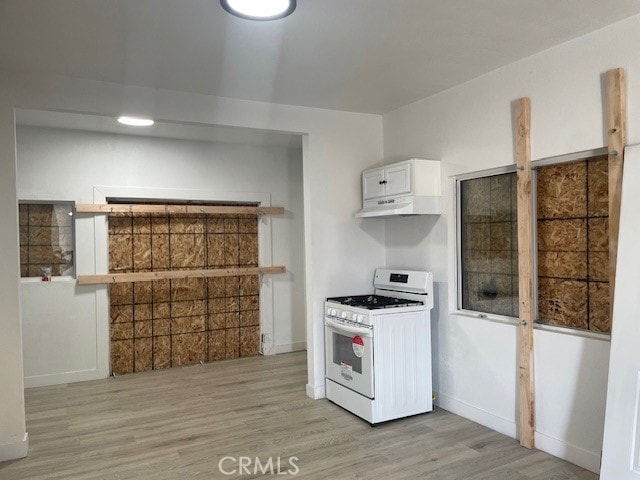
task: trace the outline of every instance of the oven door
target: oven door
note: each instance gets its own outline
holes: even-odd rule
[[[333,317],[325,316],[325,332],[326,374],[327,378],[369,398],[374,399],[373,358],[373,328],[366,326],[356,326],[343,323]]]

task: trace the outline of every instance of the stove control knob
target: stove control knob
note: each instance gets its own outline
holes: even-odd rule
[[[330,308],[328,312],[329,314],[330,315],[335,316],[337,312],[336,309],[331,308],[331,310]]]
[[[360,314],[361,315],[357,315],[357,321],[358,323],[362,323],[364,319],[364,316]]]
[[[348,314],[347,312],[343,311],[341,314],[341,317],[344,318],[342,319],[347,318]]]

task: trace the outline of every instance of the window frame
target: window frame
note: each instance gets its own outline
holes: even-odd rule
[[[474,317],[502,323],[506,323],[516,325],[520,320],[516,317],[465,309],[462,306],[462,219],[461,184],[463,181],[514,173],[518,171],[515,164],[509,165],[460,174],[453,176],[455,193],[454,201],[455,215],[455,226],[456,246],[455,250],[456,292],[456,298],[455,313],[461,315]]]
[[[20,228],[19,221],[19,209],[20,205],[37,205],[41,204],[56,205],[67,205],[71,207],[72,216],[71,229],[73,252],[72,271],[72,275],[59,275],[50,277],[52,282],[67,281],[71,280],[75,281],[77,278],[77,253],[76,230],[76,219],[77,215],[76,208],[76,200],[53,200],[34,198],[23,199],[17,200],[18,208],[18,225]],[[41,281],[41,276],[32,276],[22,277],[20,274],[20,282],[30,282]]]
[[[532,226],[533,248],[533,283],[532,287],[534,316],[533,325],[534,329],[544,331],[605,341],[609,342],[612,334],[546,324],[539,322],[538,280],[538,251],[537,228],[537,170],[542,167],[574,162],[609,153],[607,147],[600,147],[582,151],[540,158],[531,162],[532,176],[532,195],[533,211]],[[466,309],[462,308],[462,233],[461,190],[460,186],[462,181],[510,173],[515,173],[519,170],[515,164],[464,173],[452,176],[454,192],[455,245],[455,308],[450,313],[457,315],[483,319],[489,321],[514,325],[520,325],[519,317],[506,316]]]

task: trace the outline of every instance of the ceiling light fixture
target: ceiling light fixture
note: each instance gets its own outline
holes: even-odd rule
[[[233,15],[244,19],[265,21],[266,20],[274,20],[286,17],[292,13],[296,8],[296,0],[220,0],[221,6],[228,12]]]
[[[121,116],[117,119],[119,123],[129,126],[140,127],[144,127],[151,126],[155,123],[152,119],[136,117],[126,116]]]

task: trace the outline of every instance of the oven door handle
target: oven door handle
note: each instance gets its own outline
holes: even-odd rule
[[[372,333],[371,328],[363,327],[357,327],[343,324],[338,322],[330,317],[325,317],[325,324],[330,327],[340,331],[356,334],[367,337],[372,337]]]

